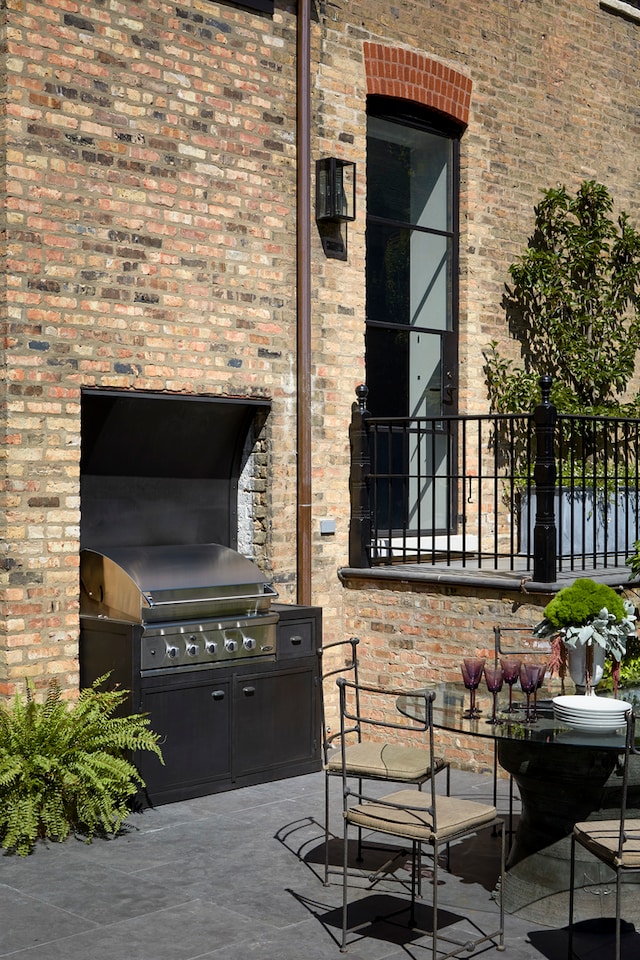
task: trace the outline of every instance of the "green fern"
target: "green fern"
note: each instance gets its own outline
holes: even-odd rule
[[[57,684],[53,682],[43,704],[35,700],[32,686],[28,684],[25,699],[17,693],[10,708],[0,705],[0,845],[21,855],[28,855],[38,837],[62,841],[73,831],[86,835],[88,841],[99,831],[116,834],[130,812],[130,800],[144,784],[137,769],[127,757],[133,751],[150,750],[162,760],[157,735],[149,727],[148,716],[140,714],[116,716],[129,691],[99,688],[108,679],[106,674],[80,693],[78,700],[71,705],[62,699]]]

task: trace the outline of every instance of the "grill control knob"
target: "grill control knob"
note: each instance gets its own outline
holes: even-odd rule
[[[225,639],[225,650],[231,653],[236,652],[238,648],[238,644],[236,640],[230,639]]]
[[[196,656],[198,652],[198,647],[197,643],[193,642],[193,637],[186,645],[186,651],[189,656]]]
[[[254,650],[257,644],[255,639],[250,637],[245,637],[243,641],[243,647],[248,651]]]
[[[207,653],[211,654],[215,654],[217,650],[217,646],[216,642],[212,640],[208,640],[205,645]]]
[[[175,646],[167,645],[166,653],[169,658],[174,659],[178,656],[178,648]]]

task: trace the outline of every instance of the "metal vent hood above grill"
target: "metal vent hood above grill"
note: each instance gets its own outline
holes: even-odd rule
[[[125,545],[223,544],[236,549],[238,545],[238,494],[241,471],[269,412],[269,401],[259,400],[149,394],[136,391],[87,391],[82,392],[81,505],[80,547],[102,551]]]
[[[271,601],[278,594],[255,564],[228,546],[210,544],[108,547],[105,552],[89,549],[82,550],[80,556],[81,614],[140,623],[208,617],[249,616],[268,611]]]

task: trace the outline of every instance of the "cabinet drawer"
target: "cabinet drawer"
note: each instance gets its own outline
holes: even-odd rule
[[[314,641],[314,621],[308,619],[307,621],[279,622],[277,630],[277,660],[311,656],[315,652]]]

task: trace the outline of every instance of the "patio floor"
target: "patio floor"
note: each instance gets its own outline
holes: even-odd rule
[[[336,960],[339,956],[341,885],[339,873],[332,873],[328,888],[322,882],[323,775],[319,773],[158,807],[131,816],[121,837],[87,843],[73,837],[62,844],[39,843],[30,857],[0,856],[0,957],[18,957],[22,960],[242,960]],[[466,921],[495,930],[497,907],[492,897],[499,867],[499,841],[487,830],[452,850],[451,870],[440,889],[440,925],[463,929]],[[430,939],[400,925],[375,921],[361,938],[354,934],[347,956],[355,960],[405,960],[430,957]],[[506,916],[505,956],[513,960],[565,960],[567,931]],[[396,872],[370,889],[365,879],[350,891],[358,912],[385,908],[406,895],[400,881],[409,878],[402,858]],[[492,778],[453,770],[452,793],[486,801],[491,798]],[[585,926],[584,959],[597,960],[614,955],[602,946],[602,920]],[[627,957],[640,955],[639,935],[631,934]],[[500,783],[499,810],[507,813],[507,782]],[[338,785],[335,781],[335,831],[340,831]],[[502,956],[491,943],[481,954],[485,958]],[[429,889],[425,904],[418,909],[428,919]],[[338,862],[340,844],[336,840],[331,849]]]

